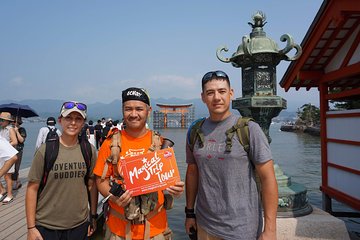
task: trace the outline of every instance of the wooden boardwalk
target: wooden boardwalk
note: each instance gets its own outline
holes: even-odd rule
[[[19,177],[22,183],[22,187],[18,190],[14,191],[13,189],[14,201],[7,205],[3,205],[0,202],[0,240],[27,240],[27,230],[25,210],[25,195],[27,184],[27,177],[29,169],[30,168],[26,168],[19,171]],[[101,213],[102,205],[98,204],[98,213]]]
[[[19,177],[22,183],[22,187],[18,190],[14,191],[13,189],[14,201],[7,205],[3,205],[0,202],[0,239],[3,240],[27,239],[27,231],[25,211],[25,195],[27,183],[27,177],[29,168],[20,171]]]

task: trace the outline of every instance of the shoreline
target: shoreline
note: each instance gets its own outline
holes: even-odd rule
[[[320,128],[318,127],[307,127],[303,125],[289,124],[282,124],[280,128],[281,131],[288,132],[305,133],[309,134],[313,136],[320,136]]]

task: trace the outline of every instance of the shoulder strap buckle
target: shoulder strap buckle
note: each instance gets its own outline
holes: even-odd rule
[[[201,127],[205,120],[205,118],[200,118],[192,123],[187,133],[187,138],[189,146],[191,151],[193,151],[196,141],[198,140],[199,149],[200,148],[204,147],[204,135],[201,129]]]
[[[226,131],[226,142],[225,151],[227,152],[231,152],[232,144],[232,139],[236,131],[240,144],[244,147],[244,150],[248,153],[250,148],[249,141],[249,135],[248,122],[253,120],[252,118],[244,117],[239,117],[236,124]]]

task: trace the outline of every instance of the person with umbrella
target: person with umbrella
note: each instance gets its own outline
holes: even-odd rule
[[[0,117],[0,127],[1,125],[0,135],[9,141],[12,146],[16,147],[18,143],[18,138],[19,136],[9,122],[13,122],[13,117],[23,117],[25,118],[39,116],[32,108],[27,105],[25,105],[14,103],[10,103],[8,104],[0,104],[0,110],[1,114]],[[14,168],[11,168],[9,172],[5,175],[5,179],[7,186],[7,196],[4,198],[0,198],[4,205],[13,201],[12,191],[13,185],[12,187],[12,182],[11,173],[14,172]],[[3,187],[0,183],[0,193],[6,195]]]
[[[14,120],[12,116],[9,112],[1,112],[0,115],[0,135],[6,139],[11,145],[15,147],[18,144],[15,131],[10,123],[14,122]]]
[[[33,109],[27,105],[25,105],[14,103],[11,103],[7,104],[1,104],[0,107],[0,112],[8,112],[12,115],[16,117],[17,116],[25,118],[34,117],[38,116],[34,109]]]
[[[13,174],[12,175],[13,186],[13,190],[15,190],[19,189],[22,185],[19,179],[18,180],[20,166],[22,159],[23,152],[25,139],[26,139],[27,135],[26,131],[24,127],[20,127],[23,122],[21,117],[17,116],[15,119],[14,126],[14,128],[18,142],[18,143],[15,148],[19,151],[18,152],[17,156],[18,158],[15,164],[15,170]]]
[[[15,131],[13,127],[12,127],[10,123],[13,122],[13,118],[9,112],[1,112],[0,115],[0,136],[4,137],[14,148],[18,143]],[[13,201],[12,188],[12,182],[11,175],[14,171],[14,167],[11,167],[11,168],[4,176],[7,187],[6,186],[7,192],[4,187],[0,182],[0,193],[1,197],[0,200],[3,204],[7,204]]]

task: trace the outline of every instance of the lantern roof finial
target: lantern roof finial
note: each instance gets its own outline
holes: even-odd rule
[[[267,23],[266,21],[266,17],[265,13],[262,12],[262,11],[258,11],[252,15],[253,23],[249,22],[247,23],[253,27],[251,28],[255,28],[259,27],[261,28]]]

